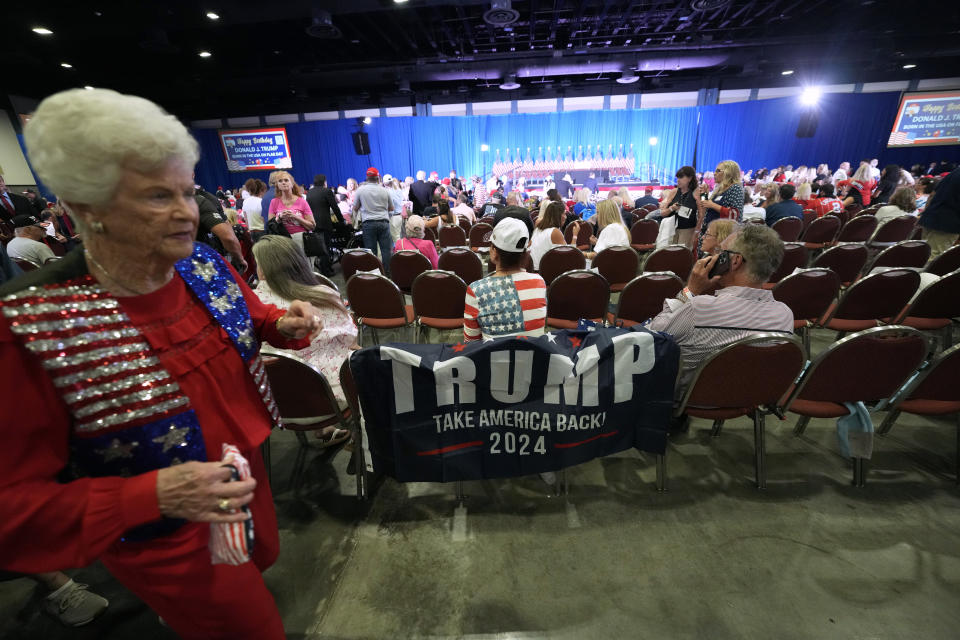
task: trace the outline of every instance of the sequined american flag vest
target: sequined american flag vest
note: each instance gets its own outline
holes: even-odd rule
[[[1,298],[0,307],[14,335],[39,359],[72,416],[70,473],[80,477],[131,476],[189,461],[207,460],[201,427],[191,403],[139,330],[132,323],[116,299],[87,274],[60,282],[30,287]],[[176,263],[176,271],[228,336],[244,362],[274,423],[279,425],[279,413],[270,390],[249,311],[240,288],[220,256],[209,246],[196,242],[192,256]],[[142,540],[164,535],[181,526],[185,521],[168,518],[127,531],[123,539]]]

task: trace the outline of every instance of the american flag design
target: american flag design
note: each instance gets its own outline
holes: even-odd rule
[[[888,142],[888,146],[901,145],[908,145],[913,143],[912,137],[908,133],[901,131],[893,131],[890,136]]]
[[[511,336],[538,336],[543,334],[546,317],[546,286],[540,275],[524,272],[505,276],[490,276],[471,284],[466,291],[464,317],[464,341]]]
[[[238,523],[215,523],[211,525],[209,544],[212,564],[219,564],[240,565],[250,560],[253,538],[253,524],[252,517],[246,521]],[[249,462],[241,455],[239,450],[236,446],[228,444],[222,444],[222,459],[225,464],[230,464],[238,470],[238,480],[245,480],[251,477]]]

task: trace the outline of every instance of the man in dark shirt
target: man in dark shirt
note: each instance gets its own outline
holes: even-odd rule
[[[598,185],[598,182],[595,176],[595,172],[590,172],[589,177],[585,180],[583,184],[583,188],[589,189],[591,194],[596,194]]]
[[[788,183],[783,183],[779,188],[779,194],[781,201],[774,204],[767,208],[765,218],[766,224],[771,227],[779,220],[788,217],[803,218],[803,207],[792,199],[796,192],[795,185]]]
[[[24,215],[34,215],[37,213],[28,199],[21,195],[10,192],[7,188],[6,184],[2,175],[0,175],[0,219],[7,221],[11,221],[15,216]]]
[[[642,191],[643,195],[634,201],[634,208],[637,209],[649,204],[658,205],[659,201],[652,194],[652,189],[649,187],[644,187]]]
[[[22,274],[20,267],[9,258],[4,246],[0,243],[0,285]]]
[[[494,221],[492,226],[496,227],[497,223],[506,218],[516,218],[525,224],[528,230],[528,233],[532,235],[533,229],[533,223],[529,211],[522,207],[514,205],[501,207],[494,215]]]
[[[921,237],[931,245],[931,260],[950,248],[960,236],[960,169],[954,169],[950,174],[941,180],[920,217],[919,223],[923,230]]]
[[[571,176],[569,174],[565,174],[561,179],[556,182],[556,188],[562,199],[570,199],[573,195],[573,188]]]
[[[333,221],[331,216],[335,216],[338,226],[345,223],[332,190],[327,187],[325,174],[319,174],[314,177],[313,186],[307,193],[306,197],[309,206],[314,215],[317,233],[322,242],[320,258],[321,264],[321,271],[324,275],[331,276],[334,272],[328,250],[330,235],[333,229]]]
[[[226,217],[218,211],[211,201],[198,192],[195,196],[199,211],[199,219],[196,240],[210,245],[223,255],[229,255],[230,262],[241,275],[247,270],[247,264],[243,257],[242,247]]]
[[[196,194],[201,196],[208,201],[215,207],[217,211],[221,216],[225,215],[222,204],[219,198],[212,194],[206,191],[201,187],[196,187]]]
[[[413,207],[413,213],[417,215],[422,215],[424,208],[430,206],[436,185],[432,183],[425,182],[424,178],[427,176],[423,170],[417,172],[417,179],[411,186],[409,192],[409,197]]]

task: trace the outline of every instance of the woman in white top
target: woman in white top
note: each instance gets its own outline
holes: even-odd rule
[[[357,348],[357,330],[337,291],[320,284],[300,246],[290,238],[277,235],[266,235],[252,247],[260,281],[255,291],[261,301],[285,309],[293,299],[308,300],[318,311],[323,324],[323,331],[309,346],[293,353],[323,373],[340,407],[348,406],[339,379],[339,368],[352,351]],[[323,442],[322,446],[330,446],[349,438],[349,432],[329,426],[316,434]],[[317,418],[303,418],[306,423],[315,422]]]
[[[599,253],[605,249],[614,246],[630,246],[630,234],[623,222],[619,204],[616,199],[609,198],[598,203],[596,219],[600,232],[599,237],[591,237],[591,243],[595,244],[593,252],[585,252],[586,257],[591,260]]]
[[[389,195],[395,212],[402,212],[403,195],[401,186],[398,180],[388,174],[383,177],[383,185],[387,190]],[[404,221],[402,215],[394,215],[390,217],[390,229],[392,241],[395,243],[403,234],[403,227]]]
[[[539,269],[540,261],[545,254],[553,247],[566,244],[564,234],[561,230],[565,216],[565,208],[562,203],[550,201],[544,210],[543,214],[539,216],[530,241],[530,253],[534,269]],[[579,220],[572,223],[573,230],[571,244],[575,245],[580,226]]]
[[[888,204],[879,208],[875,215],[880,225],[881,225],[895,218],[905,215],[917,216],[916,195],[913,187],[901,187],[896,190],[894,194],[890,199]]]
[[[250,194],[244,198],[242,208],[243,216],[246,222],[252,237],[255,243],[264,233],[264,221],[262,209],[262,196],[267,192],[267,186],[262,180],[256,179],[250,179],[245,182],[244,189]]]

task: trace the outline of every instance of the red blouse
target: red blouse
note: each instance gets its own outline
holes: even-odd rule
[[[0,426],[4,437],[0,456],[0,568],[24,572],[39,572],[85,566],[104,553],[127,529],[159,519],[155,471],[128,478],[114,477],[82,478],[62,485],[56,476],[67,466],[72,418],[39,360],[27,351],[12,334],[5,318],[0,314],[0,388],[5,390]],[[172,281],[152,294],[118,299],[123,310],[152,346],[164,366],[190,400],[202,429],[209,461],[220,459],[222,443],[232,443],[246,453],[262,443],[270,433],[271,420],[244,362],[226,334],[176,274]],[[260,340],[287,349],[303,349],[309,341],[284,339],[276,329],[276,322],[285,312],[262,302],[235,273]]]

